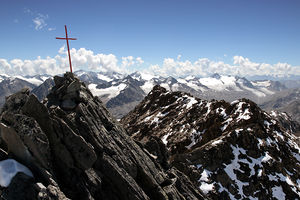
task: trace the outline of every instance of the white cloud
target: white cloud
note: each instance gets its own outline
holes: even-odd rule
[[[4,59],[0,59],[0,64],[1,68],[0,73],[2,73],[10,75],[25,75],[46,74],[50,74],[54,75],[55,74],[62,73],[64,70],[60,68],[57,64],[55,59],[48,57],[45,59],[41,59],[39,56],[37,59],[33,60],[28,60],[14,59],[8,62],[8,61]]]
[[[122,65],[125,67],[129,67],[135,64],[133,56],[128,56],[126,57],[122,57]]]
[[[300,66],[291,66],[290,64],[286,63],[279,63],[271,65],[272,64],[262,63],[256,63],[251,61],[247,58],[245,58],[241,56],[234,56],[233,58],[235,66],[237,67],[240,73],[244,76],[249,75],[247,76],[262,75],[267,75],[277,77],[275,76],[280,77],[294,75],[300,75]]]
[[[201,76],[208,76],[214,73],[229,75],[248,76],[267,75],[277,77],[286,77],[292,75],[300,75],[300,66],[292,66],[286,63],[269,64],[265,63],[259,63],[253,62],[249,59],[241,56],[234,56],[232,65],[219,61],[213,61],[206,58],[200,58],[194,61],[186,60],[181,60],[181,58],[164,58],[162,65],[154,64],[150,64],[147,68],[143,68],[143,71],[157,75],[167,76],[182,77],[190,75]],[[98,71],[109,72],[113,71],[121,73],[129,73],[134,71],[145,62],[141,57],[128,56],[126,57],[121,57],[121,62],[119,62],[117,57],[112,54],[98,54],[90,50],[84,48],[76,49],[70,49],[73,69],[75,71],[80,69],[92,71]],[[39,57],[33,60],[28,60],[14,59],[9,61],[5,59],[0,59],[0,73],[12,75],[24,75],[47,74],[53,75],[63,73],[69,70],[69,62],[66,48],[63,46],[58,50],[58,54],[56,56],[43,58]]]
[[[265,63],[256,63],[251,61],[247,58],[240,56],[233,56],[233,64],[227,64],[221,61],[212,61],[207,58],[200,58],[193,62],[188,60],[184,61],[179,60],[181,56],[176,60],[172,58],[165,58],[162,65],[152,65],[149,67],[149,71],[155,74],[160,74],[166,76],[175,76],[175,77],[192,75],[203,76],[208,76],[214,73],[229,75],[248,76],[257,76],[264,75],[277,77],[281,77],[293,75],[300,75],[300,66],[292,66],[286,63],[269,64]]]
[[[42,14],[35,11],[32,11],[32,10],[28,8],[24,8],[24,13],[33,17],[32,21],[34,24],[34,25],[35,30],[40,30],[46,27],[47,25],[46,21],[50,18],[48,17],[50,16]],[[55,28],[49,28],[46,30],[51,31],[55,30]],[[18,23],[18,21],[16,22],[15,20],[15,23]]]
[[[0,65],[1,67],[0,72],[2,73],[6,73],[6,72],[11,70],[11,66],[7,60],[5,59],[0,59]]]
[[[140,57],[135,58],[132,56],[128,56],[126,57],[122,57],[122,67],[124,68],[134,66],[134,65],[139,66],[144,63],[143,59]]]
[[[66,54],[67,56],[67,51],[64,49],[66,48],[64,44],[59,50],[58,53],[61,54]]]
[[[49,18],[48,15],[44,15],[39,13],[37,17],[36,17],[32,20],[35,25],[35,29],[37,30],[41,30],[43,28],[47,26],[46,20]]]
[[[49,29],[48,27],[48,31],[53,31],[57,29],[55,28],[50,27]]]
[[[118,61],[115,55],[111,54],[96,54],[92,51],[84,48],[80,48],[79,50],[74,49],[71,49],[72,64],[74,67],[83,68],[87,70],[98,71],[105,71],[103,72],[110,71],[114,71],[122,73],[125,71],[121,68],[117,65]],[[67,54],[66,50],[63,54]]]
[[[203,68],[205,68],[207,64],[207,59],[200,59],[196,61],[193,64],[192,62],[188,60],[184,61],[175,60],[172,58],[165,58],[162,66],[156,65],[154,65],[150,66],[150,71],[151,71],[155,74],[159,74],[165,76],[174,76],[176,77],[190,75],[199,75],[203,76],[207,75],[203,72]]]
[[[137,65],[140,65],[144,63],[143,59],[141,57],[137,57],[136,60]]]
[[[32,15],[34,14],[32,10],[31,12],[31,9],[27,8],[24,8],[24,13]]]
[[[48,57],[44,58],[38,57],[34,60],[27,60],[15,59],[8,61],[5,59],[0,59],[0,73],[12,75],[24,75],[47,74],[54,75],[58,74],[63,73],[69,70],[69,62],[67,54],[67,51],[64,46],[59,49],[58,54],[54,57]],[[102,72],[113,71],[123,73],[130,72],[124,67],[118,65],[118,60],[116,56],[112,54],[96,54],[92,51],[84,48],[76,49],[72,48],[70,51],[71,55],[73,70],[75,71],[81,69],[95,71],[104,71]],[[142,61],[141,57],[139,60]]]

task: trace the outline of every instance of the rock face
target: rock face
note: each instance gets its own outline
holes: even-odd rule
[[[175,168],[164,169],[143,146],[136,143],[129,137],[125,130],[108,112],[98,97],[94,97],[87,87],[76,77],[71,73],[67,73],[62,77],[54,77],[54,85],[44,103],[40,103],[35,95],[29,93],[29,89],[24,89],[19,92],[8,97],[0,117],[1,122],[0,159],[13,158],[28,167],[34,175],[34,180],[21,173],[16,176],[7,188],[0,188],[0,194],[5,199],[41,199],[45,200],[56,199],[127,199],[203,199],[202,195],[186,175]],[[20,185],[17,191],[16,185]]]
[[[243,99],[228,103],[224,101],[207,101],[196,98],[186,93],[180,92],[170,92],[159,86],[155,86],[146,98],[131,112],[121,120],[131,137],[143,144],[159,162],[167,156],[167,166],[175,167],[188,176],[198,186],[200,190],[207,197],[214,199],[300,199],[300,156],[299,139],[287,130],[271,115],[263,111],[252,101]],[[153,137],[160,139],[165,145],[167,152],[162,155],[161,147],[154,148]]]

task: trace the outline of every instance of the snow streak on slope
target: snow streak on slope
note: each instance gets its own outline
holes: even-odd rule
[[[5,79],[9,78],[9,76],[5,74],[0,74],[0,82],[4,80]]]
[[[144,83],[145,84],[141,86],[141,88],[145,93],[146,94],[147,94],[151,91],[155,84],[153,81],[148,81]]]
[[[36,77],[28,78],[27,78],[20,76],[15,76],[15,78],[19,78],[19,79],[27,81],[27,82],[32,83],[32,84],[37,86],[43,83],[44,80],[37,79]]]
[[[121,84],[113,86],[106,88],[101,89],[97,88],[97,86],[96,84],[92,84],[88,85],[88,87],[95,96],[106,95],[108,95],[109,100],[110,99],[117,96],[120,92],[121,91],[125,89],[127,85],[125,83],[121,83]]]
[[[242,90],[238,88],[236,84],[236,80],[235,77],[225,76],[221,76],[220,79],[214,78],[213,77],[203,78],[199,79],[199,82],[209,88],[213,90],[220,91],[225,90],[229,90],[229,89],[237,91],[241,91]]]
[[[271,85],[271,81],[267,80],[265,81],[264,81],[251,82],[254,86],[263,87],[269,87]]]
[[[97,77],[99,79],[109,82],[113,80],[113,79],[107,76],[100,74],[98,74]]]

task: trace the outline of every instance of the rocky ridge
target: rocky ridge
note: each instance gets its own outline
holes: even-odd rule
[[[197,98],[182,92],[171,92],[159,86],[155,86],[145,99],[131,112],[121,120],[131,137],[145,145],[149,152],[156,157],[157,161],[167,166],[174,166],[189,177],[207,197],[214,199],[300,199],[300,156],[299,139],[287,130],[271,115],[263,111],[252,101],[245,99],[236,100],[230,103],[216,100],[208,101]],[[153,140],[163,142],[167,151],[162,147],[154,147]]]
[[[194,185],[185,174],[174,168],[163,169],[143,146],[134,142],[128,135],[125,130],[108,112],[98,97],[94,97],[88,88],[76,77],[71,73],[67,73],[62,77],[54,76],[55,84],[44,103],[40,102],[35,95],[29,93],[29,89],[24,89],[19,92],[8,97],[1,113],[0,118],[1,137],[0,144],[0,160],[12,158],[27,166],[33,172],[34,178],[19,172],[12,180],[9,186],[5,188],[0,188],[0,199],[41,199],[45,200],[56,199],[166,199],[204,199],[201,193]]]

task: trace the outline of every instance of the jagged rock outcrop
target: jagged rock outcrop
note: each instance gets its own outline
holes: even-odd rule
[[[237,100],[230,103],[223,101],[207,101],[196,98],[186,93],[180,92],[170,92],[159,86],[155,86],[145,99],[131,112],[120,120],[133,138],[146,146],[153,137],[160,138],[168,150],[168,165],[175,167],[188,176],[206,196],[215,199],[300,199],[300,156],[299,139],[288,131],[273,117],[259,108],[254,102],[246,99]],[[159,153],[151,152],[158,158]]]
[[[2,199],[15,199],[17,195],[22,196],[26,190],[30,191],[22,199],[41,199],[45,200],[56,199],[120,199],[124,200],[145,199],[203,199],[202,195],[186,175],[174,168],[162,169],[159,163],[154,160],[149,152],[138,145],[129,137],[125,130],[108,112],[98,97],[94,97],[84,84],[71,73],[67,73],[62,77],[54,77],[55,84],[43,105],[35,95],[29,93],[28,88],[8,97],[0,117],[1,122],[0,159],[13,158],[28,167],[34,175],[34,179],[26,177],[23,173],[15,177],[8,188],[0,188]],[[19,190],[14,194],[16,184],[20,185]]]

